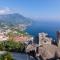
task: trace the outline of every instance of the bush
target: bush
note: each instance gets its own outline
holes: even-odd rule
[[[0,42],[0,50],[2,50],[14,52],[24,52],[25,46],[25,45],[19,42],[10,41],[6,41],[4,42]]]
[[[0,60],[14,60],[11,55],[11,54],[7,52],[6,54],[0,56]]]

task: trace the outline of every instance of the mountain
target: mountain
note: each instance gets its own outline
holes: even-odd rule
[[[0,24],[2,22],[8,24],[14,24],[12,25],[17,24],[30,24],[32,20],[29,18],[27,18],[17,13],[12,13],[14,14],[10,14],[0,15]]]

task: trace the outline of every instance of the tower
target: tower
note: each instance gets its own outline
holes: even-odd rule
[[[60,46],[60,31],[57,31],[57,45]]]
[[[43,33],[39,33],[39,46],[41,46],[47,44],[51,44],[52,38],[46,37],[49,35],[47,33],[41,32]]]

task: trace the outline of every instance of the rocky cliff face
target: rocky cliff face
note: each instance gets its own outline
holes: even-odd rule
[[[48,45],[44,45],[41,47],[39,47],[39,54],[43,59],[44,60],[50,59],[55,57],[55,53],[57,53],[57,57],[60,57],[60,47],[58,47],[52,44],[50,45],[46,44]]]

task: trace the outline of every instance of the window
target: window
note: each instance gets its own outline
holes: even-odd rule
[[[48,41],[43,41],[46,43]]]

